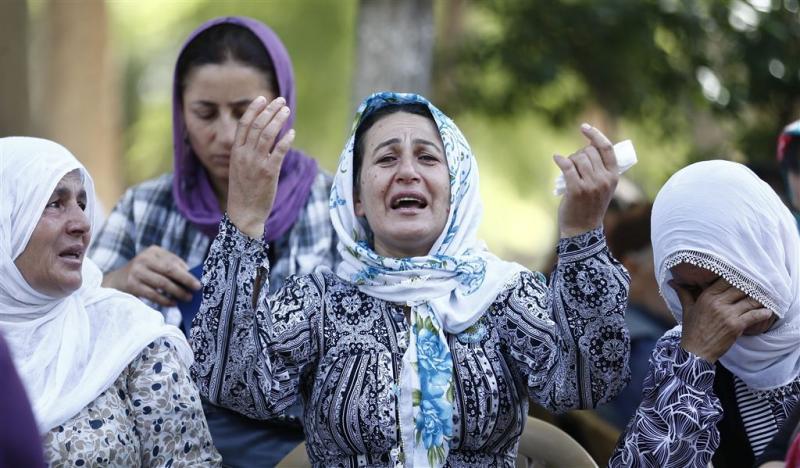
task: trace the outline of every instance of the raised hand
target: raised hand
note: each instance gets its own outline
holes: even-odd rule
[[[231,153],[227,207],[228,215],[231,221],[241,231],[252,238],[261,238],[264,232],[264,224],[272,209],[282,162],[294,139],[295,133],[293,129],[289,131],[276,143],[276,138],[290,115],[290,109],[286,107],[284,98],[280,97],[267,104],[265,97],[258,96],[250,105],[239,121]]]
[[[681,347],[711,363],[715,363],[747,329],[770,318],[773,312],[731,285],[724,278],[719,278],[701,293],[696,300],[690,291],[673,281],[669,283],[678,295],[683,312]]]
[[[561,237],[570,237],[583,233],[601,226],[604,216],[612,197],[619,178],[617,164],[613,146],[606,136],[596,128],[584,123],[581,127],[581,131],[590,144],[566,158],[559,155],[554,155],[554,160],[563,173],[566,185],[566,191],[559,208],[559,228]]]
[[[139,297],[148,299],[162,306],[170,307],[176,305],[176,300],[189,301],[192,296],[191,291],[199,290],[202,285],[189,271],[188,267],[182,259],[174,254],[158,246],[151,246],[145,249],[120,269],[107,273],[103,279],[103,286],[117,289]]]

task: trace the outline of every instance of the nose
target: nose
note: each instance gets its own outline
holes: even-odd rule
[[[227,149],[232,148],[235,138],[236,129],[239,121],[233,115],[227,114],[220,119],[217,137],[220,143]]]
[[[398,166],[398,170],[396,176],[397,180],[405,182],[419,181],[420,177],[414,156],[409,151],[400,156],[400,160]]]
[[[87,213],[76,204],[70,208],[69,217],[66,224],[67,233],[73,236],[82,236],[89,232],[91,228],[91,225],[88,218]]]

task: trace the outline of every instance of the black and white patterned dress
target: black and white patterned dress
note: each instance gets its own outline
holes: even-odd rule
[[[408,341],[408,326],[403,306],[369,296],[328,271],[292,278],[272,297],[263,286],[254,310],[252,292],[258,278],[266,278],[266,245],[240,233],[226,217],[205,266],[203,305],[194,322],[191,340],[197,362],[190,368],[202,394],[210,400],[254,418],[269,418],[287,408],[300,394],[305,401],[304,424],[310,458],[315,466],[396,466],[400,459],[397,401],[401,360]],[[513,466],[526,417],[529,397],[553,411],[592,407],[613,398],[628,381],[629,336],[623,319],[630,277],[608,251],[601,229],[559,242],[560,259],[549,289],[541,274],[525,271],[512,280],[477,324],[461,334],[447,336],[454,361],[455,398],[454,431],[447,463],[452,466]]]

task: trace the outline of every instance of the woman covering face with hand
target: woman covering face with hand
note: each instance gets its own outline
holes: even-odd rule
[[[381,92],[366,99],[357,115],[353,133],[342,153],[329,203],[343,261],[335,269],[292,278],[275,294],[257,286],[257,279],[269,265],[267,248],[260,236],[272,203],[275,177],[291,136],[275,137],[289,114],[282,101],[257,100],[243,116],[232,154],[228,211],[205,266],[204,302],[191,330],[196,362],[191,370],[203,393],[212,401],[254,417],[266,418],[285,409],[301,393],[305,402],[305,428],[308,452],[314,466],[488,466],[513,464],[526,417],[528,397],[556,411],[593,406],[613,398],[626,382],[628,338],[622,315],[626,305],[628,276],[607,251],[600,223],[617,179],[612,148],[601,132],[587,126],[584,132],[591,144],[570,157],[557,159],[564,168],[568,186],[561,219],[560,260],[549,288],[542,275],[494,257],[476,237],[481,214],[476,161],[463,135],[451,120],[421,96]]]
[[[0,139],[0,262],[0,329],[7,341],[18,371],[28,393],[43,441],[46,462],[54,466],[159,466],[220,465],[220,456],[213,447],[195,386],[188,378],[188,367],[193,358],[185,338],[177,328],[165,324],[161,315],[130,295],[101,287],[102,272],[85,255],[90,240],[95,199],[92,181],[85,169],[65,148],[47,140],[15,137]]]
[[[751,466],[800,399],[800,243],[793,217],[772,189],[742,164],[724,161],[708,161],[691,165],[674,174],[657,195],[651,216],[655,271],[663,297],[680,325],[663,336],[652,354],[650,372],[644,383],[643,401],[622,437],[610,466],[708,467],[710,461],[716,466]]]

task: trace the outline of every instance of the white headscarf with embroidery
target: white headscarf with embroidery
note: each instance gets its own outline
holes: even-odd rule
[[[780,318],[767,332],[754,336],[741,336],[720,359],[723,365],[753,389],[764,390],[780,387],[794,380],[800,373],[800,239],[793,217],[774,191],[742,164],[717,160],[695,163],[675,173],[658,193],[653,206],[651,235],[654,252],[655,271],[661,292],[677,321],[682,324],[682,308],[676,293],[667,283],[672,277],[669,269],[681,263],[689,263],[714,272],[776,314]]]
[[[118,291],[101,287],[102,273],[89,258],[84,258],[82,269],[82,286],[64,298],[53,298],[32,288],[13,262],[25,249],[56,186],[65,175],[75,170],[80,171],[87,196],[86,214],[90,223],[94,220],[95,198],[93,183],[87,171],[66,148],[47,140],[23,137],[0,138],[0,272],[0,330],[8,342],[15,364],[28,393],[40,431],[44,433],[68,420],[113,384],[123,370],[150,342],[160,337],[168,337],[187,366],[192,362],[192,354],[184,336],[177,328],[164,324],[161,314],[146,306],[136,298]]]
[[[477,236],[482,210],[478,185],[479,181],[477,163],[466,140],[453,121],[419,95],[383,92],[372,95],[361,104],[354,123],[353,132],[341,155],[331,195],[331,218],[339,238],[339,250],[343,258],[336,271],[341,278],[356,283],[361,291],[387,301],[405,304],[411,307],[410,343],[403,357],[403,368],[400,378],[400,424],[406,464],[410,466],[442,466],[446,460],[453,431],[452,424],[454,391],[452,359],[445,334],[460,334],[476,323],[514,276],[525,268],[517,264],[503,261],[491,254]],[[379,256],[367,242],[368,234],[355,214],[353,196],[353,151],[355,130],[367,115],[384,106],[420,103],[428,107],[440,132],[450,175],[450,210],[446,226],[426,257],[392,258]]]

